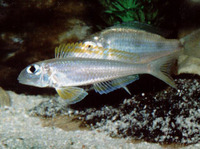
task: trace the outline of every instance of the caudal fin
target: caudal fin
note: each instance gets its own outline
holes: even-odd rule
[[[182,42],[182,43],[184,47],[184,54],[195,57],[200,58],[200,29],[197,30],[186,36],[179,40]]]
[[[150,65],[150,74],[158,78],[166,83],[172,87],[177,89],[175,82],[174,82],[172,77],[170,75],[172,66],[174,65],[176,59],[178,54],[174,54],[172,55],[166,56],[151,62]]]

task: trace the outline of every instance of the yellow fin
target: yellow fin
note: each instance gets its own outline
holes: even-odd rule
[[[135,53],[131,53],[126,51],[114,49],[106,49],[102,47],[95,46],[90,44],[82,43],[70,43],[68,44],[63,44],[55,48],[55,58],[64,58],[71,57],[88,58],[103,59],[120,61],[132,63],[133,62],[137,62],[139,58],[139,55]]]
[[[85,96],[89,95],[88,94],[84,89],[76,87],[64,87],[60,88],[56,88],[56,90],[60,97],[66,100],[68,100],[66,101],[70,104],[73,104],[80,101],[85,98]]]

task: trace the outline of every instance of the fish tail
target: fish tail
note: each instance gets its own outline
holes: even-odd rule
[[[170,75],[172,66],[173,66],[175,62],[178,55],[178,53],[175,54],[166,56],[151,62],[150,65],[150,74],[158,78],[166,83],[172,87],[176,89],[177,89],[176,85],[173,79]]]
[[[184,47],[184,54],[186,55],[195,57],[200,58],[200,29],[197,30],[186,36],[180,39],[181,42]]]

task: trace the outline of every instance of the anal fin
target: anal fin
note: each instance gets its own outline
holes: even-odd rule
[[[129,90],[126,86],[123,86],[124,90],[129,94],[131,95],[130,91]]]
[[[89,95],[88,94],[84,89],[77,87],[63,87],[59,88],[56,88],[56,90],[60,97],[66,100],[68,100],[66,101],[70,104],[73,104],[80,101],[85,98],[85,96]]]
[[[120,88],[124,88],[130,95],[130,93],[128,89],[127,87],[126,89],[126,85],[127,85],[139,79],[139,76],[137,75],[130,75],[132,76],[128,76],[112,80],[104,82],[96,83],[93,85],[95,91],[101,94],[106,94]]]

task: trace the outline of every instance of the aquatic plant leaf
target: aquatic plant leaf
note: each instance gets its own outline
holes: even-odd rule
[[[103,12],[109,13],[113,13],[113,11],[111,10],[107,10]]]
[[[129,4],[133,10],[134,9],[136,8],[140,5],[140,1],[134,0],[132,2],[132,4]]]
[[[152,20],[155,19],[158,14],[158,10],[157,10],[153,13],[152,14],[152,18],[151,16]]]
[[[119,11],[124,11],[126,8],[122,5],[124,4],[119,2],[121,1],[117,2],[113,2],[113,6],[117,8],[115,9]]]
[[[144,23],[145,21],[145,16],[144,12],[140,9],[139,8],[138,13],[140,17],[140,22]]]
[[[103,3],[101,0],[100,2],[105,8],[104,13],[106,13],[109,15],[102,15],[102,16],[107,23],[111,25],[116,24],[116,22],[134,21],[138,21],[143,22],[150,24],[152,23],[157,24],[162,20],[162,15],[158,15],[160,14],[160,10],[161,4],[166,5],[167,2],[164,2],[155,0],[154,1],[150,0],[116,0],[118,1],[110,0],[103,0]],[[108,19],[111,17],[112,15],[112,19]]]

